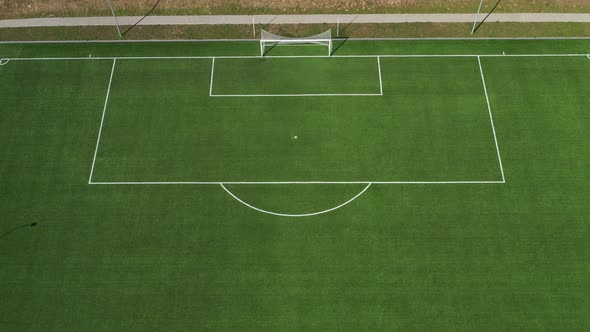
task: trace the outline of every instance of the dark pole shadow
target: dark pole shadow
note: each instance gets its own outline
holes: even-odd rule
[[[267,30],[267,28],[276,18],[276,16],[274,16],[270,21],[265,24],[261,26],[260,27],[260,34],[262,38],[262,36],[261,30]],[[268,52],[264,52],[264,54],[262,55],[264,55]],[[255,31],[256,33],[256,30]],[[272,47],[271,48],[272,50]]]
[[[262,29],[266,30],[268,26],[270,26],[272,23],[277,17],[275,15],[269,22],[261,26],[261,30]]]
[[[338,40],[337,46],[333,49],[331,55],[335,54],[338,49],[339,49],[348,41],[349,37],[337,37],[332,39],[334,40],[332,41]]]
[[[342,27],[339,32],[339,36],[337,37],[341,37],[354,22],[357,18],[359,16],[355,16],[352,20]],[[343,38],[347,38],[349,37],[343,36]]]
[[[31,227],[35,227],[37,224],[37,222],[33,222],[33,223],[21,225],[13,228],[9,230],[0,236],[0,240],[7,236],[8,235],[22,228]]]
[[[496,9],[499,5],[502,0],[498,0],[491,10],[488,13],[483,19],[483,20],[476,25],[476,27],[473,31],[474,34],[481,26],[490,16]]]
[[[267,50],[264,50],[263,54],[262,55],[262,56],[266,56],[270,51],[278,45],[278,42],[274,44],[270,46],[271,47]]]
[[[121,35],[123,36],[127,34],[128,32],[134,28],[141,22],[146,18],[152,14],[161,1],[162,0],[157,0],[157,1],[154,6],[150,9],[150,11],[146,14],[139,20],[133,25],[126,29]]]

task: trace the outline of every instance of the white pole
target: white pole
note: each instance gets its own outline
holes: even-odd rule
[[[339,37],[339,27],[340,23],[339,16],[337,18],[337,37]]]
[[[480,0],[480,2],[476,16],[474,22],[472,29],[471,34],[474,34],[476,27],[480,11],[481,11],[482,3],[483,5],[483,0]]]
[[[111,11],[115,21],[117,30],[120,38],[121,36],[122,38],[122,34],[119,25],[118,20],[113,7],[111,0],[108,0]]]
[[[253,35],[254,39],[256,36],[255,23],[255,19],[256,18],[252,17],[252,27]]]

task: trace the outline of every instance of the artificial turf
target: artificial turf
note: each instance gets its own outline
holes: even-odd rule
[[[339,93],[374,93],[380,89],[376,58],[216,58],[214,87],[210,84],[212,59],[120,59],[132,56],[257,56],[257,42],[0,44],[0,58],[55,57],[92,57],[87,60],[12,60],[0,68],[0,330],[267,330],[271,329],[414,330],[587,330],[590,326],[590,215],[588,211],[590,152],[590,59],[586,57],[480,57],[503,166],[500,167],[477,56],[380,58],[383,96],[212,97],[208,94]],[[93,181],[401,181],[502,180],[503,169],[506,183],[454,184],[373,184],[362,196],[338,210],[312,217],[290,218],[259,213],[232,199],[219,185],[97,185]],[[590,48],[590,40],[486,40],[348,41],[336,47],[335,55],[442,54],[452,55],[529,54],[585,54]],[[366,186],[360,184],[226,185],[239,197],[259,208],[293,214],[322,210],[344,202]],[[272,55],[313,54],[315,48],[273,48]],[[4,232],[36,221],[37,227]],[[104,109],[100,145],[95,148]],[[111,89],[104,108],[109,81]]]

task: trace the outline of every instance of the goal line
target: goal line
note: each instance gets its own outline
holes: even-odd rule
[[[324,55],[297,55],[275,56],[265,56],[265,58],[359,58],[455,58],[478,58],[512,57],[516,58],[527,57],[589,57],[590,54],[584,53],[573,53],[571,54],[374,54],[352,55],[334,55],[330,56]],[[242,56],[125,56],[73,57],[3,57],[4,60],[17,61],[54,61],[77,60],[121,60],[172,60],[176,59],[180,60],[187,59],[257,59],[261,56],[247,55]]]

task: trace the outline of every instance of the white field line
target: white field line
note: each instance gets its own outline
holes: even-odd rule
[[[407,38],[401,37],[363,38],[348,38],[349,41],[422,41],[442,41],[446,40],[450,41],[457,40],[471,40],[475,41],[480,40],[586,40],[590,39],[590,37],[583,36],[581,37],[428,37],[424,38],[414,37],[409,37]],[[116,39],[112,42],[118,42]]]
[[[107,107],[110,91],[113,77],[116,63],[116,59],[117,58],[113,59],[113,63],[109,81],[102,114],[101,119],[96,145],[89,178],[88,183],[92,185],[92,178],[99,146],[102,132],[103,125]]]
[[[217,42],[254,42],[258,43],[261,39],[180,39],[176,40],[155,39],[151,40],[72,40],[50,41],[0,41],[0,44],[57,44],[61,43],[65,44],[88,43],[90,44],[95,43],[182,43]],[[431,40],[507,40],[585,40],[590,39],[590,37],[582,36],[578,37],[444,37],[410,38],[395,37],[385,38],[347,38],[351,41],[377,41],[381,40],[386,41],[411,41],[422,40],[426,41]]]
[[[171,39],[166,40],[164,39],[152,39],[148,40],[68,40],[28,41],[0,41],[0,44],[72,44],[80,44],[87,43],[91,44],[98,43],[124,43],[180,43],[196,42],[194,43],[203,42],[259,42],[261,39],[179,39],[175,40]],[[565,39],[569,38],[574,39],[577,37],[562,37]],[[472,38],[477,40],[477,37]]]
[[[212,60],[211,75],[210,79],[210,83],[209,96],[212,96],[213,83],[214,71],[215,61],[215,57],[213,57]]]
[[[573,54],[399,54],[395,55],[389,54],[361,55],[338,55],[292,56],[265,56],[265,58],[374,58],[378,57],[387,58],[434,58],[447,57],[451,58],[462,57],[575,57],[588,56],[588,54],[575,53]],[[61,60],[111,60],[115,59],[122,60],[145,60],[176,59],[180,60],[185,59],[210,59],[214,58],[223,59],[248,59],[261,58],[258,54],[257,56],[142,56],[95,57],[25,57],[5,58],[14,61],[38,61]]]
[[[0,58],[0,66],[6,65],[10,60],[11,59]]]
[[[295,44],[283,43],[279,43],[275,45],[272,46],[275,47],[296,47],[301,47],[318,46],[325,46],[327,45],[315,44],[300,44],[302,45]]]
[[[210,86],[210,90],[209,95],[211,97],[314,97],[347,96],[383,96],[383,86],[382,81],[380,60],[377,56],[378,72],[380,89],[380,93],[312,93],[290,94],[212,94],[213,85],[213,81],[215,58],[213,58],[211,74]],[[327,58],[327,56],[323,56]]]
[[[313,97],[336,96],[381,96],[383,95],[378,93],[376,94],[263,94],[241,95],[237,94],[223,95],[224,94],[209,95],[212,97]]]
[[[587,58],[590,59],[590,55],[587,55]]]
[[[284,217],[305,217],[314,216],[327,213],[341,208],[350,203],[356,199],[364,193],[372,185],[369,182],[366,187],[361,191],[353,197],[341,204],[337,206],[324,210],[316,212],[311,213],[299,214],[289,214],[279,213],[261,209],[254,206],[242,200],[235,195],[224,186],[224,183],[220,183],[220,186],[233,198],[244,205],[254,210],[267,214]]]
[[[382,76],[380,60],[380,59],[379,55],[377,58],[378,70],[379,77],[380,89],[380,95],[383,96],[383,89]]]
[[[480,57],[477,58],[479,67],[484,91],[490,120],[495,144],[497,155],[498,160],[502,178],[502,181],[505,182],[505,176],[499,146],[498,142],[495,128],[493,118],[488,94],[485,80],[481,62]]]
[[[499,181],[495,180],[491,181],[482,180],[482,181],[475,180],[473,181],[258,181],[226,181],[222,182],[208,181],[164,181],[160,182],[156,181],[102,181],[88,183],[95,185],[218,185],[222,184],[233,185],[291,185],[324,184],[366,184],[368,183],[390,185],[394,184],[403,185],[451,185],[455,184],[459,185],[464,184],[504,184],[506,181]]]
[[[472,180],[444,181],[231,181],[227,182],[211,181],[106,181],[92,182],[90,179],[89,184],[104,185],[218,185],[223,183],[228,184],[257,185],[275,185],[298,184],[364,184],[368,183],[377,184],[398,184],[421,185],[454,184],[502,184],[506,181]],[[104,110],[101,122],[101,128],[99,132],[99,137],[97,141],[97,149],[100,138],[100,134],[102,130],[102,123],[104,119]],[[212,59],[212,73],[213,75],[214,57],[206,57]],[[254,95],[242,95],[245,96],[256,96]],[[380,66],[380,58],[378,63]],[[109,92],[110,90],[110,82],[109,84]],[[270,96],[277,96],[275,95],[267,95]],[[96,159],[96,150],[95,157]],[[93,167],[94,169],[94,160]],[[108,92],[107,97],[108,100]]]

